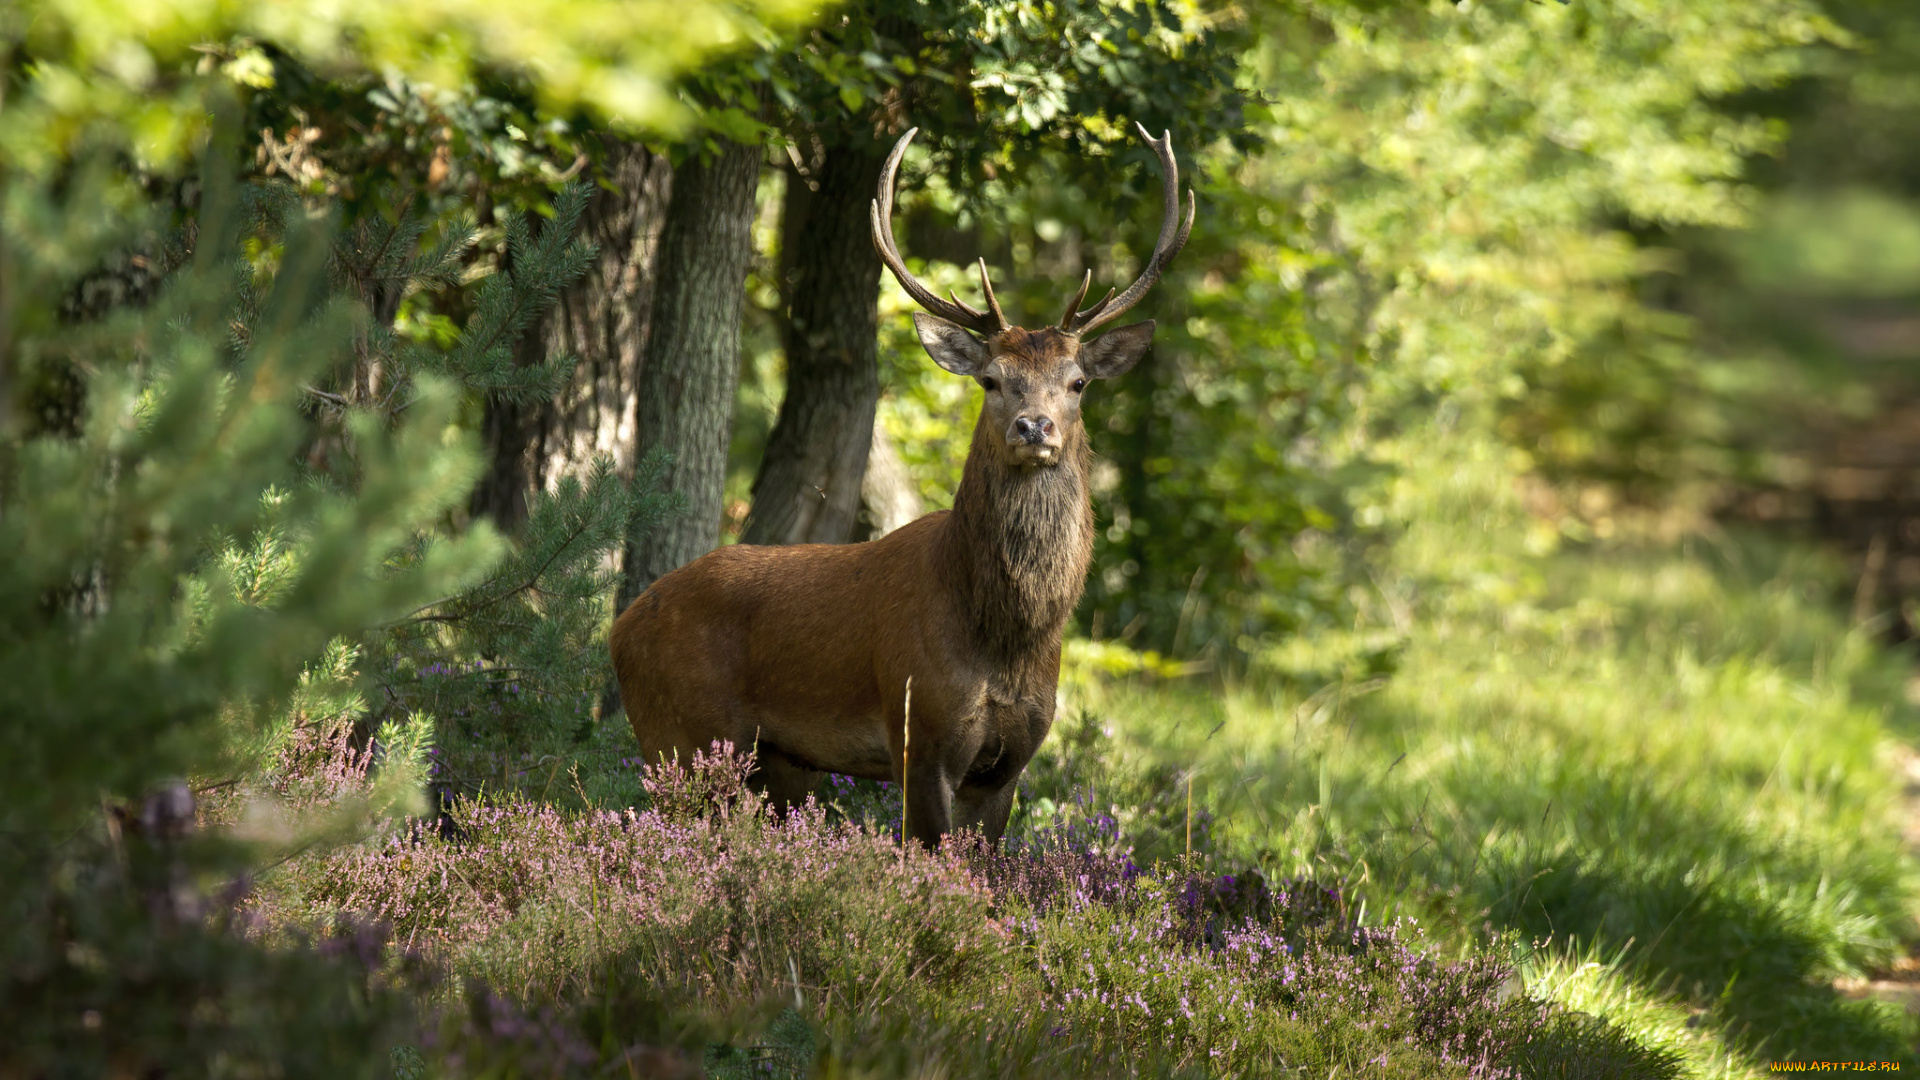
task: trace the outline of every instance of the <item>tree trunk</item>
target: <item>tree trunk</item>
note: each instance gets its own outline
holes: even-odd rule
[[[906,464],[880,424],[874,425],[866,471],[862,484],[861,509],[854,539],[862,541],[878,539],[925,514],[924,504]]]
[[[741,542],[762,544],[845,543],[854,537],[871,442],[879,390],[877,362],[877,300],[882,263],[870,240],[869,212],[883,164],[882,146],[831,146],[813,175],[814,191],[800,177],[790,177],[780,261],[788,302],[783,336],[786,359],[786,391],[753,488],[753,502]]]
[[[645,354],[655,275],[653,264],[671,190],[672,170],[667,160],[635,143],[611,142],[600,179],[583,221],[584,238],[598,246],[598,257],[585,276],[565,291],[539,326],[519,343],[524,363],[537,363],[552,355],[571,355],[578,360],[568,383],[552,402],[521,404],[488,400],[481,425],[491,462],[471,501],[473,513],[491,518],[503,531],[514,532],[525,520],[531,493],[551,489],[563,476],[583,476],[596,456],[612,456],[620,476],[630,480],[636,459],[633,436],[640,374]]]
[[[691,159],[677,169],[657,261],[650,336],[640,379],[635,443],[642,456],[660,447],[674,456],[664,483],[686,499],[687,511],[643,535],[629,537],[617,611],[625,609],[653,580],[713,548],[718,540],[740,356],[740,331],[746,275],[752,255],[752,234],[761,148],[723,141],[721,153],[712,160]]]

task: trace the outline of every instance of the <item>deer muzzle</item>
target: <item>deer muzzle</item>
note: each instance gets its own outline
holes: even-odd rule
[[[1038,463],[1048,463],[1057,460],[1062,443],[1058,427],[1048,416],[1022,416],[1014,418],[1007,435],[1008,447],[1017,461]]]

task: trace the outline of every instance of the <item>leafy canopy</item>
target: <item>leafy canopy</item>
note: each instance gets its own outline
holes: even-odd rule
[[[817,0],[540,0],[507,4],[478,0],[242,2],[238,0],[165,0],[95,3],[84,0],[27,0],[0,12],[0,56],[11,84],[0,120],[0,154],[16,168],[38,171],[57,164],[85,142],[124,145],[149,164],[178,164],[206,124],[200,86],[191,74],[219,72],[240,85],[269,85],[274,75],[269,49],[284,50],[310,66],[337,75],[372,72],[452,87],[466,85],[483,66],[529,73],[542,105],[561,116],[578,110],[639,130],[673,130],[691,117],[674,92],[674,80],[689,69],[726,51],[773,45],[778,32],[819,13]],[[242,41],[236,54],[220,58],[205,48]]]

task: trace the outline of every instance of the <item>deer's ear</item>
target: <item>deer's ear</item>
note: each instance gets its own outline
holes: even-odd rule
[[[1156,322],[1150,320],[1114,329],[1082,347],[1078,358],[1081,367],[1090,377],[1105,379],[1116,377],[1131,369],[1144,355],[1151,343]]]
[[[934,362],[942,368],[957,375],[972,377],[985,369],[991,358],[988,347],[959,325],[926,313],[914,312],[913,317],[920,341]]]

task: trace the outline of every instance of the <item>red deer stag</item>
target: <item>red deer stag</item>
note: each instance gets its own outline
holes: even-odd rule
[[[613,662],[625,707],[646,761],[676,754],[682,761],[719,739],[758,749],[755,782],[777,806],[801,802],[826,772],[902,782],[903,742],[909,742],[907,831],[930,847],[957,825],[980,826],[996,841],[1006,828],[1016,779],[1047,735],[1054,717],[1063,628],[1084,590],[1094,534],[1081,396],[1088,382],[1129,371],[1150,345],[1153,321],[1121,327],[1088,342],[1082,337],[1126,312],[1146,294],[1187,239],[1195,213],[1191,190],[1181,222],[1176,164],[1167,135],[1155,141],[1141,128],[1163,169],[1164,217],[1154,254],[1129,288],[1083,309],[1091,272],[1056,326],[1030,332],[1006,322],[980,259],[987,311],[939,298],[909,272],[891,233],[895,173],[916,128],[900,139],[886,163],[871,214],[872,242],[905,291],[931,314],[914,313],[918,337],[940,368],[977,381],[986,395],[952,510],[933,513],[861,545],[724,546],[659,579],[619,617],[611,633]],[[908,679],[912,678],[911,733],[904,732]]]

